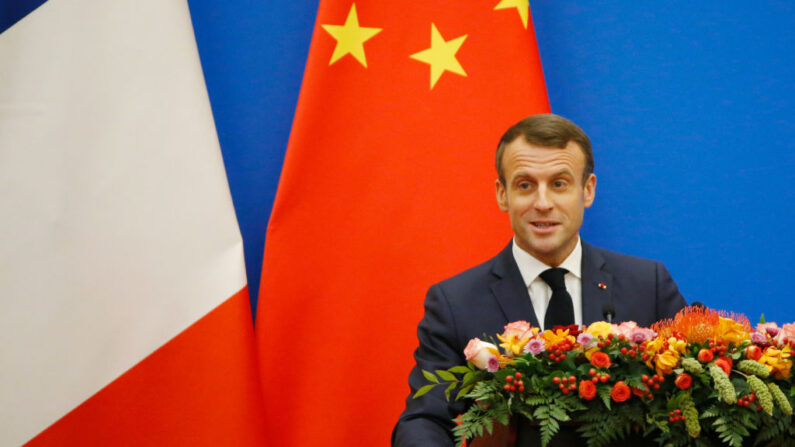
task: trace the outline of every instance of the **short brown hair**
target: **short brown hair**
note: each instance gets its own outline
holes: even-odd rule
[[[585,156],[585,166],[583,176],[584,183],[594,171],[594,160],[590,140],[583,130],[575,124],[567,119],[555,114],[537,114],[526,118],[515,124],[506,131],[502,137],[497,148],[496,157],[496,167],[499,180],[504,186],[506,181],[502,161],[503,156],[506,146],[521,136],[530,144],[546,147],[565,148],[569,142],[573,141],[579,145]]]

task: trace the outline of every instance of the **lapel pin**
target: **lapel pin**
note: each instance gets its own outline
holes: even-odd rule
[[[607,289],[607,285],[604,283],[601,282],[597,284],[600,289],[605,290]]]

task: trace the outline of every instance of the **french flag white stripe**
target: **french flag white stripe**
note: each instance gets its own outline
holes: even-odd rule
[[[0,445],[23,444],[246,285],[241,242],[185,0],[50,0],[0,35],[0,265]]]

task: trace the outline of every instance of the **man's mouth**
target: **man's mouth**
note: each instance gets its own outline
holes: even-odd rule
[[[541,222],[535,221],[537,222],[531,222],[531,226],[532,225],[537,228],[547,228],[552,227],[558,225],[558,223],[556,222]]]

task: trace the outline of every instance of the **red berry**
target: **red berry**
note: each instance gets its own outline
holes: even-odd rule
[[[511,385],[510,388],[511,391],[515,391],[516,389],[517,388],[513,385]]]
[[[573,391],[577,388],[575,383],[571,383],[569,387],[569,389]]]
[[[610,341],[611,340],[614,338],[614,334],[613,333],[609,333],[607,337]]]
[[[562,361],[566,359],[566,355],[565,353],[563,354],[559,357],[560,361]]]
[[[645,362],[646,361],[648,361],[649,357],[649,355],[644,353],[642,356],[642,360]]]
[[[658,390],[660,389],[660,385],[658,384],[654,384],[653,386],[654,390]]]
[[[626,347],[622,347],[620,350],[621,354],[627,355],[626,354],[628,353],[628,349]]]
[[[630,357],[634,358],[635,356],[636,358],[637,352],[634,350],[633,350],[629,351],[629,353]]]
[[[510,388],[511,386],[507,384],[504,387],[504,389],[510,391]]]
[[[522,378],[522,374],[520,372],[516,372],[515,374],[515,378],[517,379],[521,379]]]
[[[602,375],[599,380],[603,383],[607,382],[608,378],[608,376],[606,375]]]
[[[592,382],[596,383],[600,381],[600,377],[596,376],[595,376],[591,378]]]
[[[600,348],[604,347],[604,342],[600,341],[597,343],[597,347]]]
[[[642,382],[646,383],[649,379],[649,376],[644,374],[641,378]]]
[[[510,382],[509,383],[513,381],[513,377],[512,376],[508,376],[505,378],[506,382]]]
[[[588,372],[590,376],[592,376],[596,375],[596,370],[592,368],[588,371]]]
[[[559,384],[561,380],[560,381],[560,377],[556,377],[558,376],[554,377],[553,378],[552,380],[554,384]]]
[[[611,340],[607,340],[603,343],[605,343],[605,345],[610,346],[612,344]]]
[[[569,381],[570,380],[566,377],[563,377],[561,380],[562,384],[564,384],[564,385],[568,383]]]
[[[675,414],[680,415],[682,413],[681,409],[676,408],[678,409],[675,410]]]
[[[623,335],[619,335],[619,340],[624,341],[627,339],[625,335],[621,334]]]
[[[572,382],[576,381],[576,377],[573,375],[572,374],[569,378],[570,381]]]
[[[564,388],[563,390],[562,388],[562,392],[563,394],[567,394],[569,393],[569,389],[568,388]]]

